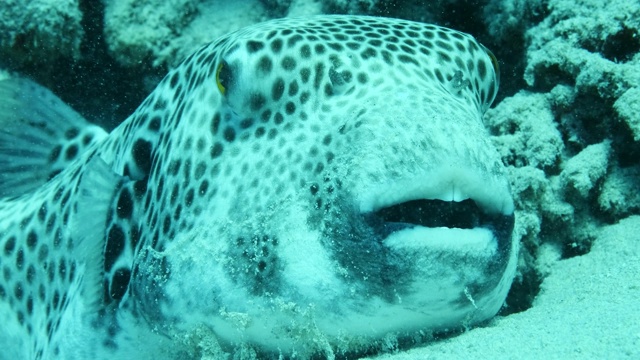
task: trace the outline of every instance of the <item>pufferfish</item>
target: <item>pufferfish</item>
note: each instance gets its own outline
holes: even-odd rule
[[[497,60],[470,35],[433,25],[395,19],[359,16],[320,16],[274,20],[242,29],[201,48],[169,73],[136,111],[111,133],[92,125],[47,90],[30,81],[16,78],[0,82],[0,346],[2,359],[149,359],[250,357],[333,358],[375,353],[398,341],[418,342],[429,334],[474,325],[492,318],[503,304],[515,273],[517,244],[513,238],[514,204],[501,160],[483,126],[482,117],[498,91]]]

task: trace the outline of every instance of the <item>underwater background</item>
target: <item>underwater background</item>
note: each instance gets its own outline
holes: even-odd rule
[[[243,1],[189,0],[22,0],[5,0],[0,6],[0,66],[5,77],[14,72],[25,75],[47,87],[91,121],[111,130],[127,117],[172,67],[198,47],[236,29],[272,18],[321,14],[366,14],[434,23],[472,34],[497,56],[501,69],[501,86],[498,97],[483,119],[508,169],[516,206],[515,235],[521,243],[518,272],[502,312],[487,325],[412,350],[400,351],[399,344],[390,341],[385,359],[445,358],[640,358],[640,146],[640,3],[636,0],[593,0],[379,1],[247,0]]]

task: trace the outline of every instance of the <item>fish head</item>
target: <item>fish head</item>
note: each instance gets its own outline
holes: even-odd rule
[[[293,328],[313,326],[327,336],[380,337],[390,332],[449,329],[490,319],[501,308],[514,275],[517,245],[512,238],[514,208],[504,167],[482,123],[482,115],[494,99],[498,84],[497,63],[493,55],[469,35],[437,26],[391,19],[337,16],[278,20],[236,32],[198,51],[167,76],[154,95],[161,123],[159,139],[151,146],[141,232],[146,234],[136,255],[126,300],[151,322],[175,320],[209,325],[223,340],[252,342],[271,349],[291,347],[297,335]],[[140,115],[154,106],[151,102],[139,110]]]

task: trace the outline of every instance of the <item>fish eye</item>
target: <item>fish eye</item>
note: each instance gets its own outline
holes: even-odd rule
[[[222,60],[218,65],[216,72],[216,84],[221,94],[224,95],[226,94],[227,90],[231,84],[232,76],[230,67],[226,61]]]

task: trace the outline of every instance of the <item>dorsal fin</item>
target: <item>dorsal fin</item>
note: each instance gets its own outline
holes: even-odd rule
[[[93,144],[105,138],[107,133],[101,128],[88,122],[48,90],[29,80],[22,78],[10,78],[0,82],[0,197],[18,196],[37,188],[63,170],[85,150]]]

